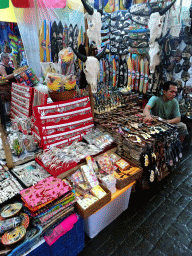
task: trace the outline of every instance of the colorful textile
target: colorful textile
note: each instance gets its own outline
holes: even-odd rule
[[[74,204],[76,201],[75,202],[75,198],[76,197],[72,196],[71,197],[67,199],[63,202],[60,204],[58,204],[46,211],[47,212],[42,213],[36,217],[40,218],[47,215],[48,214],[53,212],[63,207],[64,206],[68,205],[70,203]]]
[[[50,211],[50,209],[52,209],[59,204],[63,202],[67,199],[71,197],[69,196],[74,196],[74,193],[70,191],[69,192],[57,199],[48,204],[46,204],[46,205],[35,212],[32,211],[28,208],[24,207],[24,211],[32,217],[34,218],[38,218],[38,217],[43,215]],[[25,207],[25,204],[24,205]]]
[[[37,206],[33,208],[25,202],[23,198],[21,198],[24,202],[24,206],[30,210],[32,212],[36,212],[46,206],[54,201],[54,200],[48,202],[41,205]]]
[[[74,206],[69,206],[69,207],[65,209],[62,213],[58,213],[54,218],[49,221],[46,222],[48,223],[39,224],[43,229],[43,231],[44,235],[48,235],[49,237],[49,232],[51,232],[51,230],[52,230],[58,225],[67,217],[71,215],[73,213],[75,213]]]
[[[73,228],[74,224],[78,221],[78,215],[76,214],[72,214],[72,215],[65,219],[63,222],[53,229],[52,233],[48,236],[44,236],[44,238],[47,243],[47,244],[51,246],[54,243],[62,236],[66,233]]]
[[[39,219],[41,223],[44,223],[49,220],[57,214],[65,209],[74,203],[75,202],[71,202],[69,203],[66,205],[65,205],[62,207],[56,210],[55,211],[48,214],[40,218]]]
[[[66,182],[58,178],[50,177],[48,177],[39,182],[33,186],[27,189],[22,190],[20,193],[25,204],[29,206],[31,211],[39,207],[44,206],[49,203],[61,196],[63,195],[72,189]]]

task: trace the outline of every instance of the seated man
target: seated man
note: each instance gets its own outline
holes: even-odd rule
[[[151,114],[155,116],[157,116],[165,120],[166,120],[167,123],[176,125],[179,129],[178,128],[179,133],[179,137],[182,143],[188,133],[187,126],[183,123],[179,121],[181,121],[181,117],[179,107],[179,105],[176,99],[174,99],[176,95],[177,91],[177,85],[175,82],[169,81],[164,83],[163,88],[163,96],[158,97],[156,96],[152,96],[149,100],[143,111],[143,112],[145,116],[145,121],[149,121],[153,120]]]

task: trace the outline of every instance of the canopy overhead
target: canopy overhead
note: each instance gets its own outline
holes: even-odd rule
[[[9,22],[15,22],[15,23],[17,22],[16,17],[14,12],[14,8],[12,3],[11,0],[0,0],[0,21]]]
[[[39,8],[55,8],[62,9],[66,7],[66,6],[70,9],[74,10],[78,10],[82,5],[81,0],[68,0],[66,4],[66,0],[20,0],[0,0],[0,21],[9,22],[14,22],[16,23],[17,21],[14,10],[14,8],[34,8],[34,1],[36,1]]]
[[[37,6],[41,8],[50,8],[48,9],[55,8],[65,8],[66,6],[66,0],[28,0],[0,0],[0,9],[8,9],[13,7],[13,6],[17,8],[33,8],[35,7],[35,3],[37,3]],[[81,5],[81,1],[79,0],[72,0],[68,1],[67,5],[69,8],[72,7],[75,9],[76,9]]]

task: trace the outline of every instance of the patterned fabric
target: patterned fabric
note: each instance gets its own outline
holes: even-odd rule
[[[35,209],[39,207],[41,208],[42,204],[44,206],[49,203],[71,190],[72,188],[65,182],[58,178],[50,177],[48,177],[39,182],[33,186],[27,189],[22,190],[20,193],[22,197],[22,199],[32,212]]]
[[[45,211],[38,215],[38,218],[42,217],[52,212],[53,212],[58,209],[67,204],[71,202],[75,203],[75,198],[74,194],[72,194],[66,198],[60,203],[59,203]]]
[[[39,219],[40,223],[44,223],[51,219],[52,218],[57,214],[65,209],[71,205],[75,204],[73,203],[75,202],[69,202],[68,204],[63,206],[56,210],[40,218]]]
[[[32,217],[35,218],[39,218],[37,217],[42,216],[44,215],[56,206],[66,200],[66,198],[71,197],[69,196],[74,195],[74,193],[70,191],[69,192],[57,199],[53,201],[45,206],[41,208],[35,212],[30,211],[30,209],[25,207],[24,206],[24,211]]]

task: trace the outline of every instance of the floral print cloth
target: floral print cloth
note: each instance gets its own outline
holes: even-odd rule
[[[64,181],[58,178],[50,177],[49,177],[42,180],[33,186],[29,188],[25,189],[20,192],[23,201],[31,208],[35,208],[41,205],[44,205],[58,198],[66,193],[72,189],[70,185],[69,185]]]

